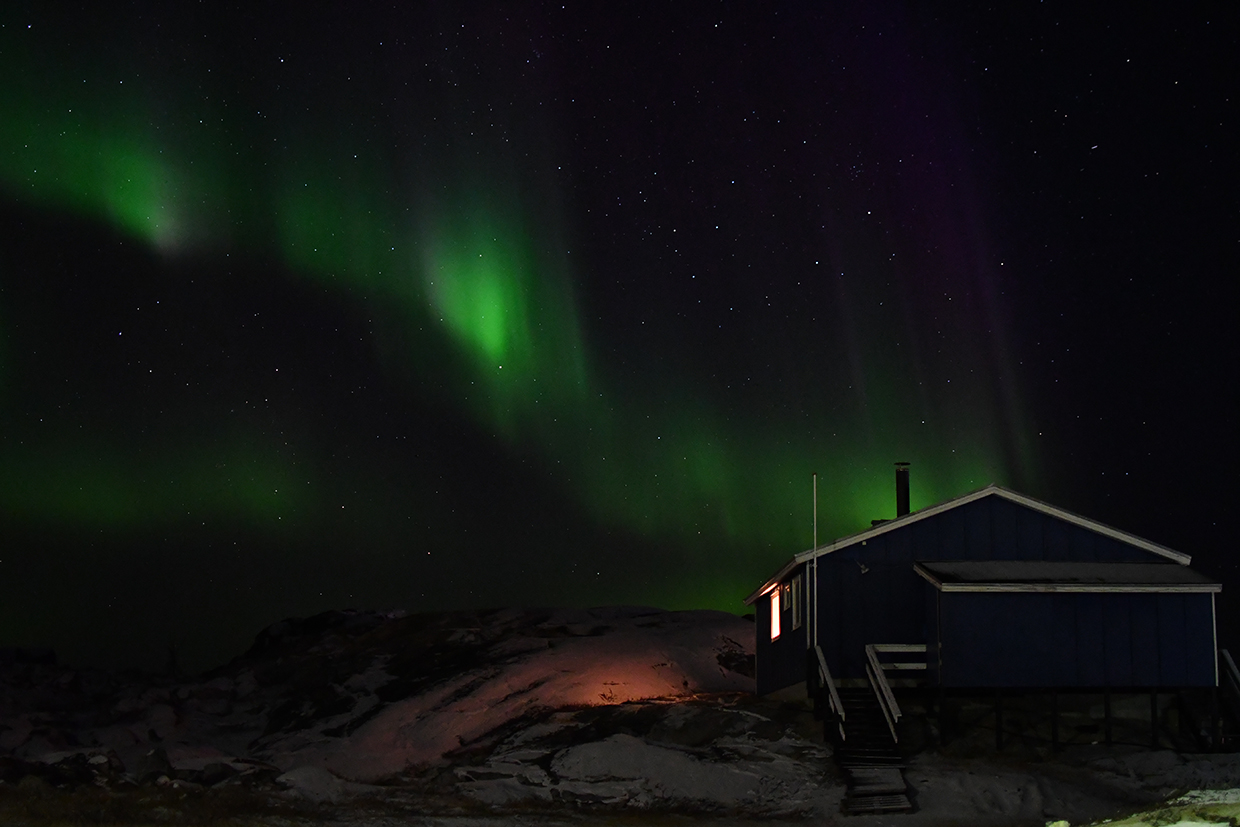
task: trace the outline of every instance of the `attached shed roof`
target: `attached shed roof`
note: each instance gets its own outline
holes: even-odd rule
[[[832,543],[798,553],[766,582],[747,597],[744,602],[751,605],[763,594],[768,593],[798,566],[821,556],[838,551],[986,497],[998,497],[1163,557],[1182,566],[1187,566],[1191,561],[1191,556],[1032,498],[993,484],[984,488],[918,511],[879,524],[869,529],[837,540]]]
[[[1185,566],[1168,563],[1069,562],[1059,561],[993,561],[952,561],[918,562],[914,564],[915,571],[942,592],[1220,592],[1221,584]]]

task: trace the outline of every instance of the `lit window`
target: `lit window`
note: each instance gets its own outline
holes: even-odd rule
[[[771,594],[770,607],[770,618],[771,640],[776,640],[780,635],[780,616],[781,612],[780,603],[781,589],[777,586]]]

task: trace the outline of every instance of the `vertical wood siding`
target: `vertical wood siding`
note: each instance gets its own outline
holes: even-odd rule
[[[926,582],[913,571],[913,561],[980,560],[1025,560],[1123,562],[1163,562],[1163,557],[999,497],[984,497],[819,558],[819,640],[835,678],[864,678],[865,670],[864,646],[869,643],[930,643]],[[1082,653],[1072,659],[1084,685],[1097,685],[1105,674],[1149,677],[1148,664],[1138,658],[1140,671],[1134,673],[1132,654],[1122,655],[1120,641],[1132,641],[1132,635],[1177,636],[1184,646],[1212,653],[1212,632],[1204,631],[1199,623],[1190,632],[1176,633],[1178,620],[1154,627],[1142,619],[1113,620],[1111,628],[1101,625],[1101,605],[1091,608],[1075,607],[1073,611],[1094,612],[1099,625],[1075,624],[1078,636],[1070,643]],[[804,680],[804,661],[794,675],[792,661],[780,658],[760,684],[774,688]],[[1061,595],[1046,595],[1040,598],[1055,606],[1067,606]],[[1066,623],[1055,611],[1046,611],[1047,622]],[[1192,611],[1200,613],[1199,601],[1191,601]],[[766,634],[759,628],[760,647]],[[1205,606],[1208,617],[1209,601],[1205,594]]]

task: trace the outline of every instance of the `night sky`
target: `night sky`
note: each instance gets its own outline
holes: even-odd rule
[[[1223,578],[1223,637],[1240,613],[1236,556],[1238,203],[1236,17],[1181,8],[1102,15],[1070,2],[861,3],[360,3],[325,11],[303,3],[9,3],[0,8],[0,645],[52,645],[68,663],[162,665],[172,644],[185,668],[203,669],[242,651],[258,628],[283,617],[345,607],[410,609],[627,603],[745,611],[740,599],[812,539],[811,472],[819,473],[819,537],[826,541],[894,515],[893,461],[911,461],[914,509],[996,482],[1193,555],[1197,569]]]

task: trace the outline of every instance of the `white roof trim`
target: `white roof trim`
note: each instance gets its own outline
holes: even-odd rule
[[[1008,580],[961,582],[945,582],[933,572],[918,562],[914,562],[914,571],[942,593],[1145,593],[1218,593],[1222,591],[1222,584],[1209,582],[1187,583],[1095,583],[1047,582],[1027,582]]]
[[[1191,556],[1171,549],[999,486],[994,484],[945,502],[884,522],[865,531],[799,553],[745,600],[745,604],[751,604],[774,587],[796,566],[822,556],[862,543],[886,533],[988,496],[999,496],[1007,500],[1144,550],[1186,566],[1191,563]]]
[[[747,605],[752,605],[761,597],[769,593],[790,573],[800,565],[800,561],[794,557],[760,587],[745,598],[743,602]]]
[[[1031,509],[1150,552],[1182,565],[1189,565],[1192,557],[1144,539],[996,485],[991,485],[984,488],[934,506],[885,522],[866,531],[838,540],[831,544],[800,552],[793,558],[799,563],[863,542],[891,531],[985,497],[995,495]]]
[[[970,583],[968,584],[947,584],[935,585],[938,590],[945,593],[970,592],[1013,593],[1017,592],[1030,593],[1217,593],[1222,591],[1220,584],[1185,584],[1163,585],[1122,584],[1050,584],[1006,583]]]

